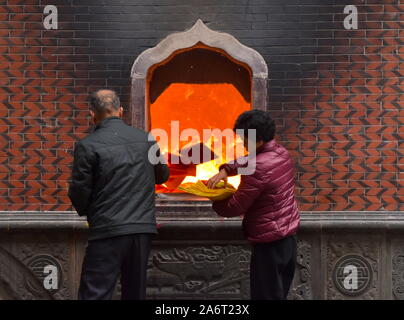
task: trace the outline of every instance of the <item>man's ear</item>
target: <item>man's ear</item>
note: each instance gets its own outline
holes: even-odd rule
[[[122,106],[119,108],[119,117],[123,118],[121,117],[123,117],[124,110]]]
[[[91,110],[90,111],[89,110],[90,114],[92,120],[95,125],[97,121],[95,112]]]

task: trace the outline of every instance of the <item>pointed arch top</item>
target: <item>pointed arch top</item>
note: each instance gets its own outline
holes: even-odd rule
[[[235,59],[248,65],[251,69],[253,78],[258,79],[268,79],[268,70],[267,65],[263,57],[257,51],[242,44],[234,37],[230,34],[214,31],[205,25],[199,18],[194,26],[187,31],[174,33],[169,35],[154,47],[146,50],[139,55],[132,66],[131,77],[134,79],[146,79],[148,68],[168,58],[174,52],[181,49],[189,48],[201,42],[207,46],[224,50],[228,54]]]

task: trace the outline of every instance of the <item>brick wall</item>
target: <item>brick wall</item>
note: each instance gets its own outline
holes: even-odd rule
[[[168,34],[190,28],[199,17],[212,29],[230,33],[246,45],[255,48],[265,57],[269,67],[269,107],[279,126],[278,140],[282,141],[296,159],[298,196],[302,210],[403,210],[403,136],[404,111],[403,107],[404,7],[399,0],[203,0],[123,0],[117,1],[95,0],[0,0],[0,210],[73,210],[66,194],[74,142],[85,136],[89,126],[87,96],[94,89],[109,87],[118,91],[124,103],[128,107],[130,87],[130,67],[138,54],[157,43]],[[46,4],[58,5],[59,12],[59,30],[44,30],[42,12]],[[357,5],[359,12],[359,30],[343,29],[343,7],[350,4]]]

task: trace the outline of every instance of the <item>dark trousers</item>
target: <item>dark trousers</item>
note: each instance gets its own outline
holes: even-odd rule
[[[136,300],[145,299],[146,293],[146,284],[148,259],[151,247],[152,234],[132,234],[104,239],[89,241],[86,251],[83,263],[78,299],[83,300],[100,300],[111,299],[118,279],[119,274],[121,274],[121,300]]]
[[[295,236],[290,236],[283,239],[268,243],[261,243],[253,244],[250,269],[251,300],[282,300],[286,299],[294,276],[297,251],[297,242]]]

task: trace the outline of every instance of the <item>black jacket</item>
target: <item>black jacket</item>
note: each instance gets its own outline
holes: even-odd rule
[[[69,196],[79,216],[87,216],[90,231],[89,240],[105,238],[126,234],[141,233],[156,233],[155,204],[155,184],[165,183],[169,176],[169,170],[166,164],[152,164],[148,157],[149,150],[153,145],[154,154],[160,155],[155,141],[149,141],[147,133],[139,129],[128,126],[119,117],[108,117],[97,125],[93,133],[75,144],[72,174],[72,180],[69,190]]]

